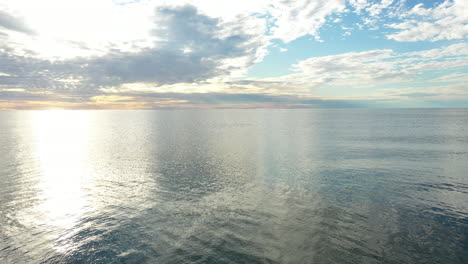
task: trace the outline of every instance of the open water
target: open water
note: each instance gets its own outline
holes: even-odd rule
[[[468,263],[468,109],[327,109],[309,110],[181,110],[159,111],[34,111],[0,112],[0,263],[345,263]]]

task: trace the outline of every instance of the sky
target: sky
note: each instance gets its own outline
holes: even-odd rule
[[[0,0],[0,110],[33,109],[144,109],[203,108],[435,108],[468,107],[468,0],[294,0],[238,0],[234,1],[216,0],[173,0],[169,1],[145,0]]]

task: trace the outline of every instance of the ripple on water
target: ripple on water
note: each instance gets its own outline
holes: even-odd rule
[[[0,167],[0,263],[467,263],[468,191],[466,156],[468,145],[463,131],[468,131],[468,112],[455,109],[439,110],[347,110],[196,111],[104,111],[74,112],[71,116],[43,113],[0,113],[0,148],[3,152]]]

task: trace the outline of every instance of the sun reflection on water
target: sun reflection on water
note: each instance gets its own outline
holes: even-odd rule
[[[71,111],[56,110],[52,111],[42,111],[34,112],[32,121],[35,140],[37,157],[41,170],[41,176],[37,187],[40,191],[39,203],[37,208],[42,219],[37,223],[47,223],[48,233],[59,237],[63,230],[72,229],[87,208],[86,190],[90,188],[92,173],[92,169],[89,160],[89,114],[84,111]]]

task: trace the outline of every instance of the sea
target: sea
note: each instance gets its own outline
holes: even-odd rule
[[[468,109],[262,109],[94,111],[0,111],[0,263],[275,263],[444,263],[468,263]]]

